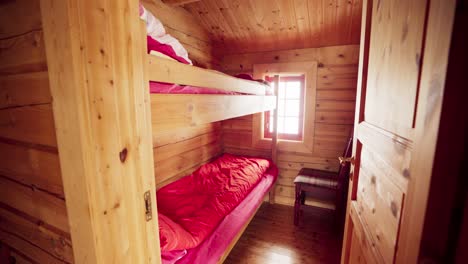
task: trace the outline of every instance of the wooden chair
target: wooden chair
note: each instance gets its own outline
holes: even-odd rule
[[[294,218],[294,223],[297,227],[301,213],[301,207],[305,202],[305,197],[306,193],[310,193],[317,192],[318,189],[326,189],[335,192],[335,211],[336,215],[341,215],[340,213],[344,212],[344,204],[346,197],[347,186],[350,170],[350,166],[352,147],[352,136],[347,142],[343,153],[343,157],[339,157],[340,166],[338,172],[332,172],[307,168],[302,168],[299,172],[294,181],[295,185],[295,195]]]

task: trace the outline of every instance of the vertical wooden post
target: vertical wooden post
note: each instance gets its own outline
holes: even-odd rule
[[[279,93],[278,95],[279,87],[279,81],[280,79],[279,75],[275,75],[274,78],[275,89],[274,93],[276,96],[276,107],[273,111],[273,115],[274,119],[273,124],[272,142],[271,146],[272,156],[272,160],[276,165],[277,161],[277,154],[278,132],[278,113]],[[273,204],[275,203],[275,188],[272,188],[269,195],[269,201],[272,205]]]
[[[148,84],[145,76],[144,45],[144,33],[138,18],[138,0],[41,0],[41,9],[53,106],[61,168],[74,253],[75,263],[160,263],[155,193]],[[144,196],[145,191],[150,191],[152,207],[151,220],[146,220]]]

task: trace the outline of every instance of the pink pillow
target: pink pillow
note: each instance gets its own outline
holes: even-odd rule
[[[160,242],[161,250],[164,251],[181,250],[185,249],[180,245],[195,244],[196,242],[192,235],[188,232],[181,226],[173,221],[168,217],[163,214],[159,213],[158,212],[159,230]]]

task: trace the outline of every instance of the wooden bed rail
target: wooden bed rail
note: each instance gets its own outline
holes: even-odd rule
[[[153,130],[164,129],[168,129],[186,126],[195,126],[259,112],[273,110],[276,106],[276,96],[240,95],[183,94],[151,94],[152,124]]]
[[[174,83],[182,85],[187,85],[211,88],[234,92],[258,95],[265,95],[265,85],[261,83],[237,78],[217,71],[205,69],[162,58],[152,55],[148,55],[148,68],[147,66],[149,80],[154,81],[170,83]]]

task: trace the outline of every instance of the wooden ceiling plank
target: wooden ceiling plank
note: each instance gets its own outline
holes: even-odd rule
[[[223,34],[224,41],[235,38],[235,34],[233,28],[230,23],[227,23],[227,21],[223,14],[220,10],[218,3],[217,4],[218,0],[204,0],[203,2],[199,2],[199,4],[204,5],[207,10],[209,10],[209,16],[210,14],[212,20],[217,24],[220,29],[222,36]]]
[[[201,0],[163,0],[164,3],[172,6],[180,6],[192,3],[198,2]]]
[[[324,39],[327,46],[335,42],[336,37],[335,36],[336,28],[335,21],[335,17],[337,14],[336,10],[337,0],[322,0],[323,16],[323,23],[321,29],[321,31],[323,34]]]
[[[279,12],[281,20],[281,24],[277,39],[284,39],[285,36],[288,41],[286,42],[282,41],[279,43],[286,43],[282,45],[281,49],[287,48],[288,43],[291,42],[297,43],[301,48],[304,47],[299,34],[298,33],[298,27],[295,12],[294,0],[276,0],[277,4],[279,8]]]
[[[231,28],[236,39],[240,41],[249,37],[249,36],[246,32],[241,30],[240,27],[238,20],[231,7],[228,0],[217,0],[219,1],[215,1],[226,22]]]
[[[323,11],[322,0],[309,0],[307,6],[309,14],[309,20],[310,24],[309,24],[311,35],[310,37],[314,43],[317,47],[324,46],[325,41],[324,37],[323,37],[326,32],[322,31],[324,23],[323,20]]]
[[[277,50],[286,50],[341,45],[358,44],[360,33],[360,19],[362,8],[362,0],[230,0],[204,0],[184,6],[211,34],[215,47],[225,54],[229,54],[272,51]]]
[[[300,37],[300,40],[304,43],[303,47],[305,47],[313,43],[313,40],[311,36],[309,15],[308,8],[308,0],[295,0],[297,1],[292,0],[294,4],[294,9],[296,21],[297,29],[297,31]]]
[[[363,5],[362,0],[353,0],[352,17],[351,26],[351,30],[349,40],[350,43],[359,43],[360,37],[362,13],[362,7]]]
[[[337,37],[336,41],[345,43],[349,43],[349,37],[351,30],[352,12],[353,2],[349,0],[337,0],[337,13],[335,17],[336,32],[335,35]]]

